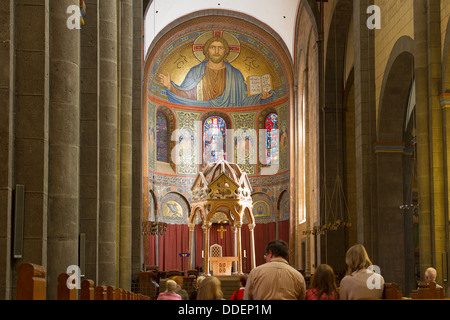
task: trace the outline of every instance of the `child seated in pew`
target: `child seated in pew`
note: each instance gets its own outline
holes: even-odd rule
[[[333,269],[329,265],[323,264],[317,267],[313,276],[312,276],[310,288],[306,293],[306,300],[338,300],[339,298]]]

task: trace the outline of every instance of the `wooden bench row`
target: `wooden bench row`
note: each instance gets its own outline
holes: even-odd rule
[[[63,273],[58,276],[57,300],[149,300],[151,299],[147,296],[111,286],[95,286],[94,281],[87,279],[81,281],[81,287],[79,291],[79,297],[77,288],[72,289],[68,289],[67,282],[71,275]],[[23,263],[18,270],[17,291],[16,300],[46,300],[46,270],[41,266],[28,263]]]
[[[408,299],[429,299],[433,300],[440,299],[445,299],[444,290],[441,288],[437,288],[435,281],[430,283],[419,283],[418,289],[412,291],[409,297],[404,297],[401,291],[397,287],[397,283],[386,283],[384,286],[384,292],[383,299],[391,300]]]

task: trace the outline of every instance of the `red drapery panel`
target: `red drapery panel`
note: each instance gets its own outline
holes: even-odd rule
[[[270,241],[276,240],[276,223],[269,223],[267,224],[256,224],[254,231],[255,243],[255,248],[256,266],[260,265],[265,263],[264,256],[267,245]]]
[[[202,251],[204,247],[204,241],[202,225],[196,225],[195,228],[195,255],[195,262],[194,267],[203,266]]]
[[[160,270],[188,270],[188,258],[182,258],[178,255],[181,253],[185,253],[189,251],[189,229],[187,225],[168,225],[166,233],[164,236],[160,236],[159,241],[159,248]]]
[[[145,264],[153,266],[157,265],[156,256],[156,236],[153,236],[149,235],[151,236],[146,236],[148,241],[148,261],[145,262]]]
[[[278,231],[279,239],[284,241],[289,244],[289,237],[290,221],[288,220],[284,221],[280,221],[278,225]]]
[[[188,252],[189,248],[189,229],[187,225],[168,225],[165,236],[159,236],[159,269],[167,271],[170,270],[186,270],[191,268],[188,258],[183,259],[179,257],[179,253]],[[276,239],[276,222],[265,224],[256,224],[254,231],[255,243],[255,257],[257,266],[265,263],[264,256],[266,247],[269,242]],[[210,245],[217,244],[222,245],[223,256],[234,256],[233,250],[234,240],[232,229],[230,225],[223,225],[223,239],[221,239],[221,233],[218,231],[222,225],[212,225],[210,232]],[[250,270],[250,233],[247,225],[243,225],[241,231],[241,237],[243,261],[243,272]],[[194,267],[202,266],[203,262],[202,255],[202,250],[204,250],[204,243],[203,230],[201,225],[195,225],[195,263]],[[147,265],[157,265],[156,256],[156,236],[148,236],[149,251]],[[282,221],[278,223],[278,239],[283,240],[289,243],[289,221]],[[244,249],[246,252],[246,259],[244,256]]]
[[[233,251],[233,234],[230,226],[228,225],[212,225],[210,229],[210,245],[218,244],[222,246],[222,255],[225,256],[234,256]],[[224,230],[227,230],[223,232],[223,240],[221,237],[221,232],[219,232],[222,226]]]

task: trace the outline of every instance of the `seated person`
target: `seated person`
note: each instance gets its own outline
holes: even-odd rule
[[[306,300],[339,300],[339,295],[337,289],[336,282],[333,269],[329,265],[323,264],[317,267],[313,276],[312,276],[310,288],[306,293]]]
[[[171,280],[167,280],[166,285],[166,291],[159,294],[157,300],[182,300],[180,295],[175,293],[175,289],[176,290],[178,285],[175,281]]]
[[[346,255],[347,273],[345,277],[341,281],[339,291],[340,300],[361,300],[380,299],[383,297],[384,283],[384,278],[379,274],[375,273],[368,267],[373,265],[372,264],[363,245],[357,244],[352,247],[348,250]]]

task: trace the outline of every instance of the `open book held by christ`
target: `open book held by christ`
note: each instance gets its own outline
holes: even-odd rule
[[[260,94],[263,92],[267,92],[267,93],[273,90],[271,77],[269,73],[261,76],[249,76],[247,80],[248,95],[251,96],[258,94]]]

